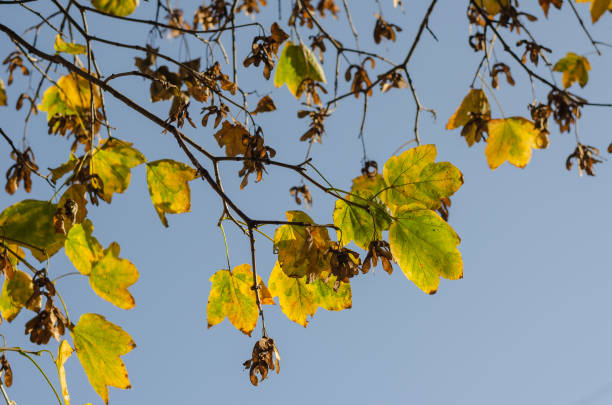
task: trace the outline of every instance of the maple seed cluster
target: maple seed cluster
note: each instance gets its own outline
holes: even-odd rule
[[[252,64],[257,67],[262,63],[264,64],[263,76],[268,80],[274,67],[274,60],[276,57],[280,46],[289,36],[281,29],[277,23],[273,23],[270,29],[272,34],[269,36],[257,36],[253,39],[251,52],[243,62],[244,67],[248,67]]]
[[[56,294],[55,288],[52,282],[48,279],[45,268],[37,272],[32,279],[34,289],[33,293],[27,301],[25,307],[38,312],[36,316],[28,321],[25,326],[25,334],[30,334],[30,341],[39,345],[47,344],[52,336],[59,342],[61,336],[64,335],[68,322],[63,313],[54,305],[53,298]],[[45,307],[41,310],[41,298],[43,295],[46,299]]]
[[[6,192],[12,195],[18,188],[20,182],[23,182],[24,188],[28,193],[31,192],[32,184],[31,177],[31,173],[38,171],[38,167],[35,163],[33,151],[28,147],[23,153],[15,150],[10,153],[10,157],[16,162],[8,170],[6,174],[7,182],[5,188]]]
[[[0,355],[0,377],[3,378],[4,384],[7,387],[11,387],[13,382],[13,373],[10,365],[4,354],[3,353],[1,357]]]
[[[263,336],[254,346],[251,359],[246,360],[243,364],[244,368],[249,370],[249,375],[251,383],[256,386],[267,377],[269,370],[276,370],[277,375],[280,370],[279,366],[280,356],[273,339]],[[259,379],[256,375],[259,374]]]

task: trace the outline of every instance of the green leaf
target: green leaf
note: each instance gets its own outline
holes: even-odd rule
[[[196,170],[183,163],[167,159],[153,162],[147,163],[147,180],[149,192],[156,211],[164,226],[168,227],[168,223],[165,213],[174,214],[189,212],[191,206],[189,181],[193,180],[198,177]]]
[[[346,196],[348,200],[369,207],[370,212],[357,206],[349,204],[342,200],[337,200],[335,206],[333,217],[334,224],[341,230],[338,233],[338,239],[345,245],[351,242],[351,240],[355,241],[356,245],[367,250],[370,242],[374,240],[380,240],[382,237],[382,231],[388,230],[391,223],[391,218],[389,210],[383,202],[378,197],[374,197],[367,191],[353,190],[351,195]]]
[[[126,354],[134,348],[135,344],[130,335],[118,326],[108,322],[102,315],[87,313],[81,316],[78,323],[71,331],[76,352],[90,383],[94,389],[107,405],[109,400],[108,385],[122,389],[127,389],[131,388],[125,365],[119,356]]]
[[[288,277],[300,277],[310,274],[318,274],[322,271],[328,270],[329,264],[325,253],[329,247],[330,239],[327,229],[320,227],[312,227],[301,225],[283,225],[276,230],[274,238],[274,250],[278,255],[278,260],[282,269]],[[286,214],[288,222],[298,222],[304,224],[314,224],[312,220],[308,215],[301,211],[287,211]]]
[[[132,147],[131,143],[114,139],[110,139],[96,149],[92,157],[91,162],[92,169],[102,180],[104,189],[103,194],[103,198],[107,203],[111,202],[113,193],[123,193],[128,187],[130,182],[131,174],[130,170],[146,161],[145,157],[136,149]]]
[[[57,53],[63,52],[74,55],[83,54],[87,52],[86,46],[80,44],[65,42],[62,37],[58,34],[55,39],[54,48]]]
[[[135,10],[135,9],[139,4],[139,0],[92,0],[92,4],[96,9],[105,13],[111,14],[119,16],[126,16],[132,14]]]
[[[218,270],[210,279],[212,285],[207,306],[207,318],[208,328],[220,323],[227,317],[235,328],[250,336],[256,325],[259,314],[257,306],[255,293],[251,288],[254,283],[250,264],[243,264],[235,267],[232,271],[226,270]],[[258,275],[259,292],[262,304],[275,304],[269,292]]]
[[[90,220],[86,220],[81,224],[77,224],[72,227],[68,233],[65,243],[65,250],[66,254],[77,270],[84,275],[89,276],[92,270],[93,264],[104,257],[104,253],[102,247],[95,237],[92,236],[93,226]]]
[[[15,270],[12,277],[5,277],[4,283],[0,295],[0,311],[3,318],[10,322],[14,320],[29,299],[33,295],[34,289],[32,279],[29,275],[19,270]],[[30,309],[40,308],[40,296],[37,301]]]
[[[454,194],[463,184],[463,175],[455,166],[448,162],[434,163],[437,152],[435,145],[423,145],[408,150],[397,156],[393,156],[385,163],[383,176],[390,189],[383,195],[385,202],[396,205],[404,205],[419,202],[431,209],[436,209],[440,207],[440,199]]]
[[[553,70],[559,72],[563,72],[562,82],[565,89],[569,88],[575,82],[579,83],[582,88],[588,83],[588,71],[592,69],[587,58],[568,51],[566,56],[560,60],[554,65]]]
[[[5,85],[2,79],[0,79],[0,106],[7,106],[7,98]]]
[[[314,316],[319,306],[327,310],[336,311],[351,308],[352,304],[352,298],[351,287],[349,283],[341,283],[338,291],[334,291],[333,287],[335,280],[334,276],[330,277],[327,283],[319,279],[310,284],[306,284],[306,277],[297,278],[293,277],[288,277],[281,268],[279,263],[277,262],[270,276],[268,283],[270,291],[273,297],[278,296],[282,312],[291,320],[305,327],[308,325],[308,315]]]
[[[288,40],[284,47],[278,62],[274,79],[274,83],[276,87],[280,87],[286,84],[292,94],[299,99],[301,95],[298,91],[298,87],[303,80],[308,79],[325,83],[326,81],[323,70],[316,57],[308,47],[301,43],[297,45]]]
[[[503,119],[495,119],[488,122],[488,134],[487,145],[485,149],[485,153],[490,168],[494,170],[506,161],[518,167],[523,168],[529,163],[532,153],[532,148],[546,148],[548,145],[548,139],[545,133],[543,133],[536,129],[533,122],[521,117],[512,117]]]
[[[46,260],[53,255],[64,245],[65,235],[60,233],[56,233],[53,224],[53,217],[57,209],[57,205],[44,201],[27,199],[19,202],[5,209],[0,215],[0,228],[2,236],[19,245],[30,250],[33,256],[41,262]]]
[[[67,340],[63,340],[60,344],[58,349],[58,353],[55,362],[58,373],[58,377],[62,393],[62,397],[64,401],[64,405],[70,405],[70,397],[68,391],[65,371],[64,364],[74,351],[70,345]]]
[[[131,262],[126,259],[119,258],[120,246],[114,241],[104,252],[104,256],[94,264],[89,275],[89,279],[93,290],[101,297],[115,305],[123,309],[132,309],[135,305],[135,301],[133,297],[127,289],[137,281],[139,277],[138,269]]]
[[[420,289],[429,294],[437,292],[440,277],[453,280],[463,278],[463,265],[460,252],[457,248],[460,239],[450,225],[432,211],[420,204],[413,204],[408,206],[400,207],[396,215],[396,219],[391,226],[389,232],[389,239],[392,253],[406,277],[414,282]]]

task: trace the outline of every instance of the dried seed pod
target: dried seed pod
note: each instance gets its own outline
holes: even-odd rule
[[[251,383],[256,386],[267,377],[269,370],[276,370],[277,375],[280,370],[279,366],[280,356],[273,339],[264,336],[258,341],[256,343],[253,349],[252,357],[243,363],[244,368],[249,370],[249,375]],[[259,379],[256,375],[259,374]]]

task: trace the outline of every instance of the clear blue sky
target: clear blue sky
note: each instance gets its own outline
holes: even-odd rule
[[[199,404],[210,403],[325,404],[330,403],[385,404],[609,404],[612,397],[612,325],[609,319],[612,285],[609,203],[612,199],[610,162],[597,166],[597,177],[579,177],[577,171],[567,172],[563,163],[575,146],[574,135],[560,134],[551,120],[551,148],[536,152],[525,170],[506,164],[493,172],[486,165],[483,143],[469,149],[457,131],[445,131],[444,125],[466,93],[480,56],[469,49],[465,1],[440,1],[429,23],[439,42],[426,33],[409,67],[423,104],[438,110],[437,122],[423,114],[420,134],[424,143],[436,143],[440,160],[450,160],[464,172],[465,184],[453,199],[450,222],[462,238],[460,248],[464,262],[464,280],[443,282],[436,296],[425,295],[397,269],[391,277],[379,269],[353,279],[353,308],[339,313],[319,310],[307,329],[286,319],[278,306],[266,308],[267,326],[282,355],[281,373],[252,388],[241,365],[249,356],[256,337],[248,338],[226,322],[206,330],[205,308],[210,287],[209,277],[226,263],[222,236],[215,224],[221,212],[218,198],[204,182],[192,182],[192,213],[169,217],[170,229],[162,228],[148,196],[144,166],[134,169],[129,191],[89,211],[102,245],[118,241],[123,255],[139,267],[141,278],[131,289],[138,305],[126,312],[95,296],[84,277],[77,276],[59,280],[57,286],[67,300],[72,319],[86,312],[99,312],[132,334],[138,348],[123,357],[134,389],[124,391],[110,388],[111,404]],[[550,59],[557,60],[570,51],[587,55],[591,61],[590,83],[579,93],[594,101],[612,102],[608,76],[612,61],[606,48],[606,56],[596,57],[566,4],[563,11],[551,10],[551,18],[532,29],[537,38],[555,51]],[[338,187],[348,188],[352,178],[360,174],[361,146],[357,138],[361,103],[348,101],[329,122],[323,144],[314,146],[314,161]],[[396,148],[412,136],[414,106],[410,93],[393,91],[389,97],[373,96],[365,129],[368,157],[382,165]],[[297,209],[287,190],[300,181],[296,175],[272,167],[262,182],[238,191],[238,166],[229,162],[223,171],[227,191],[254,217],[282,219],[286,210]],[[307,145],[297,142],[307,123],[294,117],[298,104],[285,88],[275,90],[271,82],[262,85],[270,92],[280,111],[260,118],[268,144],[277,149],[279,161],[299,162]],[[110,117],[117,137],[131,141],[151,160],[168,157],[186,161],[171,137],[108,95]],[[16,383],[8,392],[19,404],[52,404],[55,398],[27,360],[10,355]],[[57,166],[67,155],[68,141],[48,135],[43,115],[31,122],[27,136],[41,168]],[[385,0],[385,18],[406,27],[395,45],[384,44],[393,60],[403,59],[428,2],[408,2],[405,15],[392,10],[391,0]],[[578,128],[584,143],[604,149],[612,140],[609,128],[610,109],[585,109]],[[513,89],[503,82],[497,94],[507,116],[526,115],[531,92],[528,79],[516,65],[510,65],[518,85]],[[92,18],[89,28],[101,36],[142,44],[148,39],[146,27]],[[88,383],[76,357],[66,363],[73,404],[102,403]],[[374,2],[350,1],[364,48],[372,49]],[[142,56],[98,45],[95,51],[105,73],[132,70],[132,56]],[[248,240],[228,225],[232,266],[250,262]],[[0,108],[0,126],[15,139],[21,139],[24,113]],[[138,78],[114,80],[114,85],[143,103],[148,103],[148,84]],[[26,345],[22,327],[32,313],[22,313],[13,323],[0,326],[10,345]],[[313,208],[306,211],[319,222],[330,222],[334,201],[315,191]],[[28,25],[19,6],[0,6],[0,21],[20,32]],[[265,281],[275,261],[269,241],[257,240],[257,261]],[[217,152],[211,128],[186,128],[188,135]],[[51,261],[51,273],[57,275],[74,270],[62,251]],[[606,14],[592,32],[604,42],[611,36],[612,15]],[[171,55],[187,57],[179,39],[156,41]],[[245,74],[239,84],[247,89],[262,87],[259,69]],[[239,36],[239,57],[245,56],[255,31],[243,30]],[[52,193],[43,181],[36,180],[31,198],[48,199]],[[135,15],[146,19],[154,16],[154,2],[142,2]],[[26,197],[21,189],[14,197],[0,193],[0,209]],[[12,106],[26,82],[20,78],[7,92]],[[1,170],[7,170],[8,145],[0,142]],[[0,57],[14,49],[6,37],[0,37]],[[191,57],[204,55],[202,44],[190,42]],[[161,116],[168,114],[168,101],[150,107]],[[328,79],[333,77],[333,56],[329,54],[325,66]],[[52,36],[40,37],[39,45],[52,50]],[[198,2],[179,1],[189,16]],[[192,106],[191,115],[198,122],[199,106]],[[344,14],[337,25],[347,34]],[[511,64],[499,47],[496,57]],[[538,96],[543,100],[548,92],[538,87]],[[56,379],[51,363],[44,363],[52,376]],[[348,45],[353,39],[345,34],[342,41]],[[533,8],[534,14],[543,19],[541,10]],[[578,7],[588,20],[586,7]],[[501,114],[493,104],[494,117]]]

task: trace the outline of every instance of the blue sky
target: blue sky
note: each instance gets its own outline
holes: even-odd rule
[[[205,308],[210,287],[209,277],[226,263],[222,236],[216,225],[221,209],[217,196],[202,182],[192,181],[192,213],[169,216],[170,228],[162,227],[148,197],[144,166],[133,169],[131,187],[108,204],[89,209],[97,237],[104,246],[117,240],[123,256],[139,267],[141,279],[131,288],[137,307],[126,312],[95,296],[84,277],[69,277],[57,282],[74,320],[87,311],[100,313],[132,334],[138,348],[123,357],[134,389],[123,391],[110,388],[111,404],[289,403],[478,404],[605,404],[611,400],[612,327],[609,318],[612,272],[609,263],[610,221],[607,208],[612,197],[609,161],[597,166],[595,178],[564,170],[565,159],[575,148],[574,134],[561,134],[551,120],[551,146],[535,152],[526,170],[505,164],[493,172],[487,166],[482,143],[469,149],[457,131],[445,131],[444,125],[466,93],[480,57],[469,48],[465,1],[443,1],[437,7],[429,23],[440,42],[425,34],[409,66],[422,102],[439,113],[436,122],[426,113],[421,117],[421,140],[438,146],[439,160],[453,162],[464,174],[465,184],[453,198],[450,223],[463,239],[460,248],[464,262],[464,280],[443,281],[436,296],[425,295],[396,268],[391,277],[379,269],[353,279],[353,308],[339,313],[319,310],[306,329],[288,320],[278,306],[266,308],[267,327],[282,354],[281,373],[252,388],[241,365],[249,356],[257,337],[248,338],[226,322],[206,330]],[[587,55],[592,65],[589,85],[577,92],[592,101],[612,102],[607,75],[612,62],[605,47],[603,56],[597,56],[566,5],[562,12],[553,9],[547,22],[538,8],[531,11],[543,21],[533,27],[534,36],[554,51],[550,58],[555,62],[569,51]],[[362,100],[347,100],[328,123],[322,145],[313,146],[314,163],[340,188],[348,188],[361,167],[361,144],[357,138]],[[384,97],[377,92],[371,100],[364,133],[368,156],[382,165],[412,134],[415,107],[409,92],[392,91]],[[278,161],[300,162],[307,147],[298,141],[307,123],[294,117],[299,105],[286,88],[274,89],[272,82],[262,84],[261,70],[248,70],[239,80],[241,86],[272,95],[280,111],[259,117],[268,144],[276,148]],[[298,209],[287,190],[300,182],[296,174],[271,167],[261,183],[239,190],[238,164],[226,163],[223,169],[226,189],[249,215],[282,220],[285,210]],[[186,161],[171,137],[109,96],[109,114],[117,137],[133,142],[150,161],[166,157]],[[15,355],[9,357],[16,377],[9,395],[20,404],[53,403],[53,395],[29,362]],[[44,117],[38,116],[31,123],[27,134],[41,168],[54,167],[67,157],[69,142],[47,134]],[[399,13],[385,0],[385,18],[406,28],[395,43],[379,45],[396,61],[404,58],[428,2]],[[531,93],[528,77],[498,48],[496,58],[511,65],[517,86],[511,89],[503,81],[497,95],[507,116],[526,115]],[[608,123],[610,109],[586,108],[578,125],[582,142],[605,149],[612,140]],[[145,44],[147,28],[91,17],[90,28],[101,36]],[[101,403],[74,357],[66,363],[73,404]],[[350,1],[363,48],[371,49],[375,7],[371,2]],[[99,45],[94,49],[104,72],[131,71],[134,54]],[[114,80],[114,85],[164,117],[170,103],[148,104],[148,83],[136,78]],[[232,266],[250,262],[248,240],[227,225]],[[0,110],[0,126],[14,139],[21,139],[24,114],[5,107]],[[22,332],[29,315],[23,312],[13,323],[0,326],[9,344],[32,348]],[[314,206],[306,211],[318,222],[330,223],[334,201],[315,191]],[[257,263],[265,281],[275,261],[269,240],[257,239]],[[1,6],[0,21],[21,32],[27,24],[18,6]],[[186,133],[217,154],[212,128],[199,127]],[[338,22],[328,19],[324,22],[348,44],[352,42],[343,14]],[[74,270],[62,251],[50,263],[54,276]],[[179,39],[156,41],[170,55],[187,58]],[[612,15],[605,15],[592,32],[604,42],[611,34]],[[246,56],[255,31],[246,29],[239,36],[239,60]],[[52,193],[46,183],[36,180],[31,198],[48,199]],[[13,196],[0,193],[0,209],[27,197],[22,189]],[[7,91],[12,105],[28,81],[20,79]],[[154,2],[143,2],[134,16],[152,18]],[[331,87],[334,58],[330,53],[324,66]],[[191,58],[205,53],[198,42],[189,42]],[[197,3],[183,0],[177,4],[190,16]],[[13,48],[5,36],[0,42],[0,55],[4,56]],[[39,45],[52,50],[52,36],[42,36]],[[0,156],[8,156],[8,145],[0,142]],[[199,106],[193,106],[190,114],[198,122]],[[535,87],[541,100],[547,89]],[[43,362],[53,377],[53,365]],[[502,116],[493,104],[493,116]],[[267,27],[275,11],[268,14]]]

